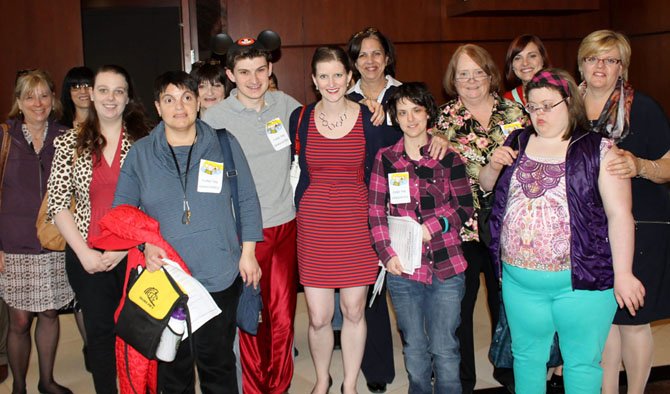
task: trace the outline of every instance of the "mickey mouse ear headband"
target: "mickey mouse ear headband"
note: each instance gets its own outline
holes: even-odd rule
[[[221,56],[246,49],[251,48],[272,52],[278,49],[281,45],[281,40],[278,34],[270,30],[265,30],[260,33],[256,39],[247,37],[238,39],[236,42],[231,37],[224,33],[220,33],[213,37],[211,44],[212,52]]]

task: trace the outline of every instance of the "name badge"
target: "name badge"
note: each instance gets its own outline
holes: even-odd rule
[[[411,202],[409,186],[409,172],[400,172],[388,174],[388,179],[390,200],[391,204],[400,204],[407,203]]]
[[[266,134],[275,151],[278,151],[282,149],[291,145],[291,142],[288,134],[282,122],[278,117],[266,123]]]
[[[213,193],[217,194],[221,192],[223,182],[224,168],[223,163],[201,159],[199,167],[198,175],[197,192],[204,193]]]
[[[517,121],[512,123],[501,125],[501,129],[506,138],[512,131],[523,128],[523,127],[521,123]]]

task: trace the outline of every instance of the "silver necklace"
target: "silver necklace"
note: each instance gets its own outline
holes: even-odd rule
[[[326,114],[320,110],[318,117],[321,121],[322,126],[327,128],[332,131],[341,127],[347,118],[347,109],[345,109],[343,113],[338,116],[336,122],[331,122],[326,118]]]

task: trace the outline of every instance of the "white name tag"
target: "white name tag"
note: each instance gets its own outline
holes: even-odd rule
[[[282,122],[278,117],[266,123],[266,134],[270,142],[275,150],[278,151],[282,149],[291,145],[290,139],[288,134]]]
[[[388,180],[390,200],[391,204],[400,204],[412,202],[411,201],[409,186],[409,172],[399,172],[395,173],[388,174]]]
[[[223,163],[202,159],[200,161],[198,176],[197,191],[203,193],[215,193],[217,194],[221,192],[224,172],[224,167]]]
[[[501,129],[506,138],[512,131],[523,128],[523,127],[521,123],[517,121],[512,123],[501,125]]]

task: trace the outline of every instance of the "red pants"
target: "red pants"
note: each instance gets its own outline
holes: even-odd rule
[[[291,382],[294,368],[293,359],[294,318],[296,308],[297,286],[296,220],[278,226],[264,229],[264,241],[256,244],[256,257],[262,271],[260,284],[263,303],[262,321],[259,325],[257,335],[253,336],[240,331],[240,353],[243,375],[243,394],[271,394],[287,392]]]

